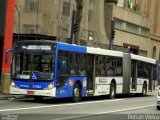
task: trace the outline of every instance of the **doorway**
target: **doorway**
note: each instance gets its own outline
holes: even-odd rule
[[[91,90],[91,92],[94,88],[94,73],[93,75],[94,71],[94,56],[92,55],[87,55],[87,90]]]

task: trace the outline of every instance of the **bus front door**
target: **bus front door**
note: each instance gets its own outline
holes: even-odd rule
[[[93,89],[94,89],[93,85],[94,87],[94,76],[93,78],[94,74],[93,75],[94,71],[94,56],[92,55],[88,55],[87,58],[87,89],[89,94],[93,94]]]

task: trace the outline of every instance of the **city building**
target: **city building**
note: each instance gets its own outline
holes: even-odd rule
[[[65,39],[71,37],[72,15],[74,9],[75,11],[77,7],[77,3],[76,0],[47,0],[47,2],[43,0],[16,0],[15,17],[14,29],[14,33],[23,34],[40,34],[52,36],[56,36],[58,40],[66,42],[65,41]],[[76,39],[75,41],[79,44],[98,47],[107,48],[108,42],[105,30],[104,19],[104,0],[83,0],[82,6],[82,15],[80,25],[80,30],[78,36],[78,43]]]
[[[160,16],[160,1],[158,0],[138,0],[137,3],[139,6],[139,12],[143,14],[142,15],[147,17],[149,19],[150,23],[150,32],[151,48],[152,55],[151,57],[153,58],[160,59],[160,20],[159,22]]]
[[[82,3],[82,9],[80,19],[80,24],[79,26],[78,37],[74,40],[76,44],[78,44],[109,49],[111,30],[111,21],[114,20],[115,22],[115,37],[113,41],[113,49],[116,50],[127,52],[128,50],[133,53],[153,58],[159,59],[160,55],[160,35],[159,31],[160,27],[160,23],[158,20],[160,15],[159,2],[158,0],[111,0],[80,0]],[[41,34],[45,35],[54,36],[60,41],[67,42],[66,39],[71,38],[71,31],[73,10],[77,10],[77,0],[47,0],[47,2],[43,0],[16,0],[15,14],[14,33],[23,34]]]
[[[105,17],[106,23],[107,35],[110,36],[111,34],[110,25],[111,27],[111,21],[114,20],[115,22],[115,37],[113,40],[113,49],[116,50],[127,52],[128,50],[132,53],[150,57],[151,56],[150,43],[150,25],[149,27],[150,22],[149,22],[148,18],[142,16],[133,12],[132,10],[124,8],[125,7],[120,7],[114,4],[106,3],[105,6]]]
[[[46,0],[48,1],[42,0],[16,0],[15,20],[14,27],[14,33],[25,34],[41,34],[51,36],[55,36],[59,38],[60,39],[64,38],[68,38],[70,37],[70,33],[72,14],[72,10],[75,9],[75,1],[73,0]]]
[[[159,4],[160,6],[160,1],[156,0],[118,0],[117,5],[114,5],[109,2],[111,2],[117,1],[115,0],[105,0],[106,4],[107,3],[105,7],[106,11],[105,10],[106,16],[106,20],[107,34],[110,35],[110,24],[111,20],[115,20],[116,21],[115,28],[116,33],[113,43],[114,44],[113,49],[117,50],[121,49],[122,51],[126,51],[125,47],[126,48],[130,49],[131,52],[140,54],[141,55],[146,56],[157,59],[160,59],[160,32],[160,24],[159,20],[160,16],[160,11]]]

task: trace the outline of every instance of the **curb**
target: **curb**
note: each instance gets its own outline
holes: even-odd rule
[[[150,92],[152,93],[147,93],[147,95],[151,95],[156,96],[157,94],[157,92]]]
[[[26,97],[23,95],[7,95],[3,94],[1,95],[0,93],[0,100],[7,100],[20,99],[24,99]]]
[[[8,100],[10,98],[14,98],[14,96],[12,95],[0,95],[0,100]]]

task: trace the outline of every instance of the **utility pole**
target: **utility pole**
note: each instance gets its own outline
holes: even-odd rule
[[[71,33],[71,44],[75,44],[75,32],[76,34],[78,30],[77,17],[77,13],[74,9],[72,15],[72,20]]]
[[[113,41],[115,37],[115,21],[113,20],[112,19],[111,24],[110,37],[109,46],[109,50],[112,50],[113,48]]]
[[[75,43],[79,45],[80,43],[79,37],[80,31],[80,25],[82,18],[82,12],[83,4],[83,0],[76,0],[77,6],[76,5],[77,11],[76,15],[77,13],[77,32],[76,32],[74,37],[75,39]]]

